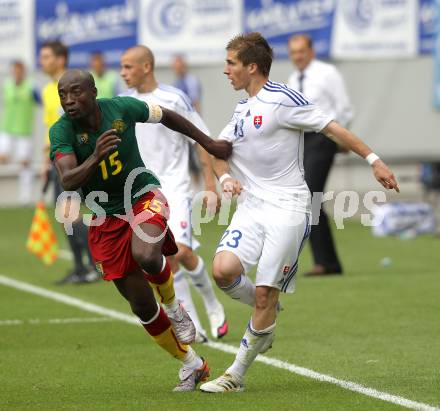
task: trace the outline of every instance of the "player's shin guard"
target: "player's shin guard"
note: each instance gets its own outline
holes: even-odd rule
[[[272,339],[276,324],[275,323],[263,330],[255,330],[252,326],[252,318],[242,339],[242,340],[234,362],[225,372],[234,376],[240,380],[242,380],[246,372],[256,357],[267,344],[268,340]]]
[[[187,359],[190,348],[188,345],[181,344],[176,337],[170,322],[163,308],[158,305],[158,310],[151,320],[147,322],[140,321],[144,328],[149,333],[156,343],[178,360],[183,361]]]
[[[221,287],[221,289],[233,299],[254,307],[255,303],[255,296],[256,288],[248,276],[241,274],[234,283],[226,287]]]
[[[197,267],[193,270],[184,270],[187,272],[190,279],[192,283],[202,297],[205,306],[207,311],[209,312],[217,309],[219,304],[220,304],[214,292],[212,284],[207,271],[206,270],[202,257],[198,256],[198,262]]]
[[[173,281],[173,275],[171,271],[170,266],[165,257],[163,257],[163,264],[161,272],[157,275],[151,275],[144,271],[144,275],[149,282],[153,289],[156,293],[161,303],[168,305],[175,303],[175,293]]]

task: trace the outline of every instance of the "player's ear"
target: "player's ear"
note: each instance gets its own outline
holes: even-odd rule
[[[248,70],[249,74],[253,74],[257,72],[258,71],[258,67],[256,63],[250,63],[248,66]]]
[[[97,96],[97,90],[96,86],[93,86],[92,91],[93,96],[96,98]]]

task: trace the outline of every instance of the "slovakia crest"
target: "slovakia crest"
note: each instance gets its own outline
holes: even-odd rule
[[[262,116],[254,116],[254,125],[256,129],[259,129],[262,125]]]
[[[181,221],[180,224],[182,229],[186,229],[188,225],[188,222],[186,221]]]

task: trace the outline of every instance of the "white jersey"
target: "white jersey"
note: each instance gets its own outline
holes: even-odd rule
[[[172,194],[179,194],[191,195],[191,183],[189,167],[189,143],[194,143],[192,140],[181,134],[169,129],[161,124],[136,123],[136,136],[141,156],[146,167],[154,172],[160,180],[165,196]],[[147,93],[139,93],[134,89],[125,94],[151,104],[156,104],[176,112],[191,122],[205,133],[209,134],[207,127],[199,115],[192,107],[188,97],[177,88],[160,83],[154,91]]]
[[[220,134],[220,138],[233,142],[233,153],[229,160],[231,171],[236,178],[240,180],[246,192],[254,196],[276,204],[280,207],[293,210],[304,211],[309,209],[310,193],[304,179],[303,160],[303,148],[304,130],[319,132],[333,119],[324,113],[316,106],[308,102],[302,94],[281,84],[269,80],[263,87],[256,96],[240,101],[237,106],[229,123]]]

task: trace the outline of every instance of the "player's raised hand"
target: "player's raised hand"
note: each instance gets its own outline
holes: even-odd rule
[[[93,154],[97,159],[99,161],[100,161],[107,157],[112,151],[116,149],[118,144],[121,140],[119,136],[116,134],[117,132],[114,128],[106,131],[98,137],[96,144],[95,150]]]
[[[232,178],[228,178],[223,181],[222,186],[222,191],[225,198],[230,199],[235,195],[240,195],[243,188],[239,180]]]
[[[218,158],[223,160],[227,160],[228,158],[232,153],[232,143],[229,142],[225,140],[211,140],[204,148],[212,155]]]
[[[401,191],[400,190],[396,178],[392,172],[384,162],[379,159],[374,162],[372,166],[375,177],[385,188],[390,189],[395,189],[397,193]]]

